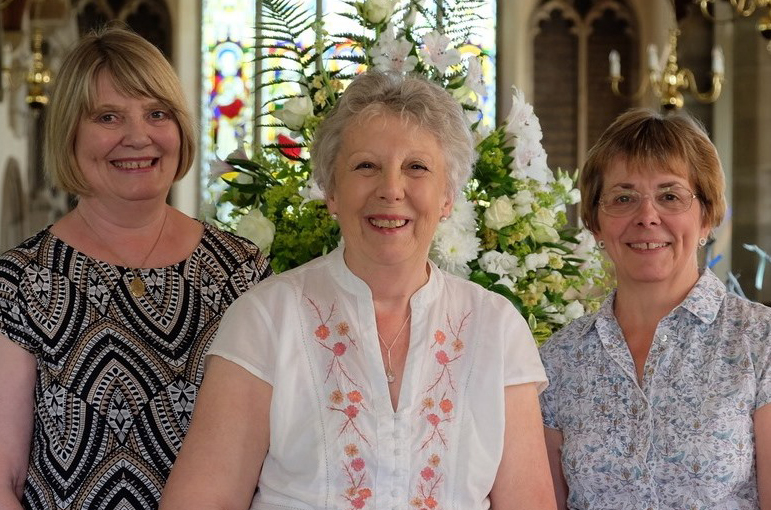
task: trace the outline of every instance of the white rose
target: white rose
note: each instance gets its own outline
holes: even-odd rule
[[[272,111],[272,115],[281,121],[291,130],[296,131],[302,128],[307,117],[313,113],[313,107],[311,99],[307,95],[303,95],[289,99],[283,104],[283,108]]]
[[[395,0],[365,0],[363,4],[362,13],[366,20],[372,23],[381,23],[389,19],[392,15],[394,10],[395,4]]]
[[[576,188],[577,189],[572,189],[568,194],[568,203],[571,204],[576,204],[581,201],[581,197],[580,190]]]
[[[553,226],[556,220],[556,217],[552,210],[544,207],[542,207],[536,212],[534,221],[543,224],[547,226]]]
[[[502,196],[492,200],[490,205],[484,214],[485,225],[489,228],[497,230],[514,223],[517,216],[511,200],[508,196]]]
[[[263,253],[269,253],[270,246],[274,238],[275,230],[275,225],[267,218],[262,213],[258,208],[254,208],[247,214],[241,217],[236,230],[236,234],[250,240],[256,244]]]
[[[526,254],[524,265],[527,270],[533,270],[547,266],[549,261],[549,253],[532,253],[527,255]]]
[[[576,300],[569,303],[565,308],[564,313],[565,317],[569,322],[584,315],[585,314],[585,310],[583,306],[580,302]]]
[[[511,275],[515,277],[522,276],[522,272],[518,265],[518,258],[511,254],[497,251],[487,251],[479,259],[479,266],[486,272],[497,274],[501,277]]]
[[[552,227],[547,225],[542,224],[538,224],[534,226],[533,232],[533,236],[536,241],[540,243],[554,242],[558,242],[560,239],[558,232]]]

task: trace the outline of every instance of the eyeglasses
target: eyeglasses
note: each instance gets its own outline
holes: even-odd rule
[[[608,191],[600,197],[599,204],[602,210],[610,216],[617,217],[629,216],[639,210],[644,198],[651,197],[654,207],[662,214],[678,214],[688,211],[697,195],[682,186],[672,186],[657,190],[653,195],[644,194],[632,189],[621,189]]]

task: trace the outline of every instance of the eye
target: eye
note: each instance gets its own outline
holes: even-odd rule
[[[427,165],[421,162],[412,162],[406,166],[406,171],[414,175],[419,175],[430,171]]]
[[[683,198],[678,192],[672,191],[666,191],[659,194],[658,199],[661,202],[678,202],[683,200]]]
[[[618,192],[610,195],[610,202],[613,204],[626,204],[635,203],[638,199],[637,195],[632,192]]]
[[[115,123],[113,122],[117,121],[118,116],[112,113],[103,113],[98,115],[97,114],[96,120],[97,122],[110,124],[111,123]]]
[[[150,113],[150,118],[154,120],[165,120],[170,118],[171,116],[169,112],[164,110],[155,110]]]

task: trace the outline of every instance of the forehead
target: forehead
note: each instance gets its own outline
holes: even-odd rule
[[[623,157],[618,157],[613,159],[603,173],[603,187],[608,188],[619,185],[633,185],[641,183],[648,183],[658,186],[670,183],[677,183],[689,186],[691,185],[688,165],[680,159],[673,159],[662,161],[652,158],[648,160],[633,160]]]
[[[161,103],[159,99],[118,80],[107,70],[103,69],[96,75],[89,89],[89,94],[85,106],[87,111],[91,111],[101,103],[113,103],[120,102],[132,99],[138,99],[146,102]]]

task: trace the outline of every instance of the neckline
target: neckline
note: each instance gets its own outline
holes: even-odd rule
[[[195,248],[184,258],[166,266],[149,268],[134,268],[122,265],[112,264],[103,260],[96,258],[77,249],[51,232],[52,224],[47,226],[43,231],[44,235],[56,243],[70,250],[76,258],[81,257],[99,264],[119,269],[142,272],[153,269],[157,270],[162,269],[168,269],[173,268],[189,260],[198,252],[202,249],[202,244],[207,237],[211,236],[213,227],[209,224],[196,219],[193,219],[204,226],[203,231],[199,240]]]

